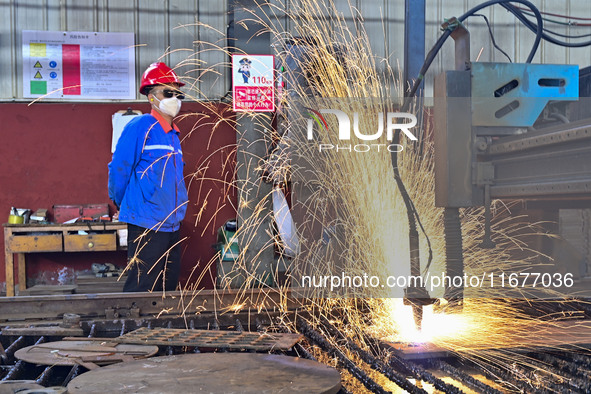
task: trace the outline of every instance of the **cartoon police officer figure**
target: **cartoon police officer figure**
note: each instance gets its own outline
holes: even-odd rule
[[[242,73],[243,81],[244,83],[248,83],[251,75],[250,72],[251,65],[252,61],[247,58],[243,58],[239,61],[240,67],[239,65],[238,73]]]

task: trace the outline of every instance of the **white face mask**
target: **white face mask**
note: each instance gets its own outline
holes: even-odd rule
[[[173,117],[175,117],[180,112],[182,101],[175,97],[167,98],[160,100],[154,96],[154,97],[159,103],[158,108],[164,113]]]

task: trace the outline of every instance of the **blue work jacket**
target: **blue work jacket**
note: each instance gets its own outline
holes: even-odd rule
[[[151,113],[136,117],[126,125],[118,142],[109,166],[109,197],[120,209],[119,217],[120,221],[159,231],[171,232],[178,230],[186,212],[188,197],[183,174],[184,165],[179,137],[179,131],[176,125],[171,126],[153,109]]]

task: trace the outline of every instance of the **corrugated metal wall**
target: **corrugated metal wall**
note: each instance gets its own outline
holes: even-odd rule
[[[195,97],[217,99],[228,91],[228,77],[226,71],[227,56],[223,51],[214,48],[226,46],[225,35],[228,21],[227,0],[0,0],[0,68],[2,75],[0,82],[0,99],[6,100],[22,98],[21,41],[21,30],[31,30],[121,32],[136,32],[136,70],[138,74],[153,60],[162,59],[170,64],[179,64],[179,73],[192,81]],[[386,58],[394,66],[403,63],[404,0],[335,0],[336,7],[343,15],[352,29],[362,24],[367,32],[374,52],[378,58]],[[492,30],[497,42],[516,63],[525,61],[535,36],[500,6],[494,6],[481,11],[493,24]],[[484,0],[426,0],[426,46],[428,51],[440,34],[439,26],[445,18],[460,15]],[[506,62],[506,57],[492,47],[488,30],[482,18],[472,16],[466,24],[471,33],[472,60]],[[587,48],[569,49],[543,42],[533,62],[578,64],[582,67],[591,64],[591,50]],[[543,11],[582,17],[591,17],[591,2],[584,0],[532,0]],[[451,68],[453,64],[453,43],[448,42],[434,63],[426,79],[427,91],[429,95],[433,76],[443,69]],[[591,28],[580,26],[561,26],[547,24],[555,31],[567,34],[587,34]],[[279,14],[278,26],[283,26],[287,32],[294,32],[294,21]],[[292,14],[301,0],[285,0],[280,3]],[[353,16],[348,4],[355,10]]]
[[[22,98],[22,30],[120,32],[134,32],[136,39],[136,73],[138,77],[149,64],[159,59],[171,65],[178,65],[177,71],[192,86],[195,97],[219,99],[227,92],[228,84],[224,76],[224,64],[226,57],[222,51],[208,50],[196,44],[199,40],[222,47],[226,46],[227,2],[215,0],[9,0],[0,0],[0,67],[2,77],[0,81],[0,100]]]

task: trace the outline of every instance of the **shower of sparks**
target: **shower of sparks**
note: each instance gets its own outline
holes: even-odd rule
[[[204,176],[210,164],[208,159],[188,178],[190,195],[206,201],[208,211],[216,212],[229,204],[238,212],[249,211],[252,215],[239,218],[240,257],[227,272],[218,272],[217,290],[237,289],[235,303],[222,312],[236,312],[248,307],[246,301],[253,293],[248,289],[276,287],[287,295],[289,288],[301,285],[302,275],[375,275],[381,279],[409,274],[408,225],[405,207],[394,180],[390,155],[386,150],[362,153],[329,151],[322,154],[301,135],[309,116],[306,108],[339,108],[349,113],[360,112],[360,130],[375,130],[377,119],[365,115],[397,110],[402,99],[404,87],[390,59],[379,59],[373,53],[363,26],[363,17],[352,6],[348,11],[356,22],[354,31],[334,3],[303,0],[286,11],[278,2],[260,4],[269,12],[261,22],[272,34],[278,64],[284,64],[287,58],[294,59],[303,72],[296,76],[286,70],[288,81],[304,80],[305,86],[294,83],[286,87],[277,117],[278,129],[261,138],[271,154],[264,157],[252,157],[244,168],[233,166],[237,153],[232,146],[221,172],[224,179],[212,179]],[[528,365],[527,358],[512,353],[511,348],[543,345],[546,333],[561,334],[563,342],[553,342],[552,347],[559,348],[570,341],[567,330],[558,324],[534,318],[516,309],[507,299],[527,297],[528,287],[512,293],[505,289],[468,289],[462,313],[450,313],[445,304],[425,307],[422,330],[416,330],[410,307],[402,304],[402,289],[365,288],[320,294],[322,289],[311,289],[306,304],[312,316],[325,316],[349,338],[364,346],[367,335],[394,343],[429,344],[478,362],[509,369],[517,363]],[[511,207],[496,201],[492,207],[495,218],[492,229],[496,249],[479,248],[484,229],[483,210],[467,209],[461,211],[465,272],[469,275],[530,270],[548,257],[529,246],[534,237],[544,236],[540,226],[524,217],[510,216]],[[433,261],[427,271],[433,276],[445,272],[445,251],[443,227],[443,210],[434,207],[434,166],[432,136],[437,127],[422,122],[415,129],[420,141],[412,142],[403,137],[399,143],[405,148],[398,156],[400,171],[432,245]],[[272,225],[271,190],[287,186],[293,187],[293,211],[303,251],[294,259],[283,256],[267,265],[259,256],[268,248],[274,249],[281,241]],[[183,315],[198,313],[203,306],[191,304],[209,267],[218,264],[219,254],[210,261],[196,265],[179,303]],[[211,119],[206,119],[215,133],[217,125],[228,122],[238,129],[242,119],[253,119],[262,129],[270,122],[264,115],[234,114],[211,105]],[[327,116],[328,130],[314,129],[322,143],[338,144],[335,120]],[[258,311],[274,309],[287,312],[287,304],[276,304],[262,297],[253,303]],[[223,191],[223,200],[210,201],[211,190],[203,188],[205,182],[215,181]],[[425,237],[421,234],[421,270],[427,270],[428,247]],[[208,65],[187,61],[182,64],[196,67],[202,76],[212,72]],[[306,53],[297,57],[288,40],[305,45]],[[268,242],[261,247],[254,242],[260,230],[268,234]],[[230,48],[203,43],[205,48],[230,55]],[[423,120],[425,110],[416,104],[408,110]],[[365,142],[353,136],[349,143],[353,145]],[[270,193],[260,200],[253,198],[262,191]],[[439,289],[430,296],[440,299],[443,295]],[[284,320],[285,327],[294,328],[295,322]],[[286,20],[291,27],[291,34],[285,31]],[[384,135],[377,143],[389,144]],[[214,225],[209,221],[204,227],[210,231]],[[196,224],[206,216],[200,211]],[[328,231],[330,242],[322,238]],[[235,174],[240,173],[242,181],[237,181]],[[236,204],[230,197],[238,195]],[[273,185],[262,182],[263,177]],[[191,85],[196,86],[200,76]]]

